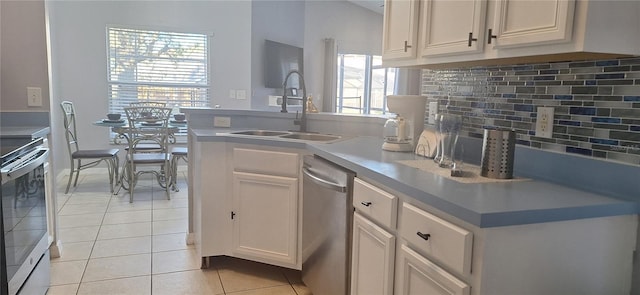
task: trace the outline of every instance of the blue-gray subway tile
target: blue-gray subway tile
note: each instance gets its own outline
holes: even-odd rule
[[[633,125],[628,128],[632,131],[636,131],[640,132],[640,126],[634,125]]]
[[[592,154],[592,150],[588,149],[567,146],[565,149],[566,152],[569,153],[579,154],[587,156],[591,156]]]
[[[624,96],[623,99],[625,101],[635,102],[636,101],[640,101],[640,96]]]
[[[620,118],[602,117],[592,117],[591,120],[592,122],[603,123],[612,123],[617,124],[621,123],[621,119]]]
[[[620,141],[616,140],[607,139],[597,138],[590,138],[590,141],[591,143],[609,145],[618,145]]]
[[[518,104],[514,105],[514,110],[517,111],[524,111],[533,112],[535,108],[534,107],[533,105],[525,105]]]
[[[573,99],[573,95],[555,95],[554,94],[553,99],[558,100],[571,100]]]
[[[577,121],[561,120],[559,120],[558,123],[560,125],[577,126],[581,126],[581,122]]]
[[[626,125],[615,124],[597,123],[593,123],[593,128],[603,129],[616,130],[623,130],[625,131],[629,129],[630,128]]]
[[[543,76],[535,76],[534,75],[533,80],[555,80],[555,76],[553,75],[545,75]]]
[[[598,92],[598,87],[588,86],[572,86],[571,93],[574,94],[597,94]]]
[[[595,115],[596,113],[596,108],[590,107],[571,107],[569,113],[570,111],[570,114],[589,115]]]
[[[622,65],[624,66],[618,66],[604,67],[604,72],[626,72],[630,70],[631,68],[631,67],[627,65]]]
[[[628,80],[598,80],[597,84],[600,85],[633,85],[635,81],[631,80],[627,79]]]
[[[597,66],[615,66],[619,65],[619,60],[599,60],[601,61],[596,61],[595,64]]]
[[[640,142],[640,133],[632,132],[618,131],[612,130],[611,129],[609,138],[623,140]]]
[[[586,80],[585,83],[585,85],[596,85],[597,83],[597,81],[595,80]]]
[[[580,67],[591,67],[595,66],[595,62],[591,61],[587,61],[589,62],[575,62],[569,63],[569,67],[571,68]]]

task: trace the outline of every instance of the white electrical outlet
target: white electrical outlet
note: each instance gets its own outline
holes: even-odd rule
[[[435,124],[435,115],[437,114],[438,110],[438,102],[436,101],[432,102],[429,102],[428,121],[429,124]]]
[[[247,99],[246,98],[246,90],[237,90],[236,95],[236,99],[241,100]]]
[[[39,87],[27,87],[28,106],[33,107],[40,107],[43,105],[42,96],[42,89]]]
[[[230,117],[220,117],[216,116],[215,118],[214,116],[214,127],[224,127],[229,128],[231,124],[231,120]]]
[[[235,99],[237,94],[236,90],[231,89],[230,91],[229,89],[229,98]]]
[[[538,107],[537,110],[536,128],[535,132],[537,137],[552,138],[553,131],[554,113],[554,107]]]

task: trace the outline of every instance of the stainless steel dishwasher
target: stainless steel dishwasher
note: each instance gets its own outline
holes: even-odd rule
[[[353,215],[352,197],[354,173],[318,157],[308,155],[304,157],[303,172],[303,208],[302,239],[302,280],[314,295],[333,295],[348,294],[350,286],[351,244],[351,238]]]

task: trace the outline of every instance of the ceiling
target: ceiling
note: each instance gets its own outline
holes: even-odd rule
[[[352,3],[363,7],[373,11],[381,15],[383,14],[383,12],[384,0],[346,0]]]

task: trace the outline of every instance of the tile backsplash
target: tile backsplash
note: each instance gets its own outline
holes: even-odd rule
[[[620,59],[498,66],[440,70],[422,70],[422,93],[431,101],[439,101],[439,112],[463,115],[464,120],[463,135],[471,137],[482,138],[484,128],[507,128],[516,130],[518,144],[541,149],[605,159],[636,165],[640,164],[640,57]],[[535,136],[536,109],[541,106],[554,107],[553,137],[549,139]]]

